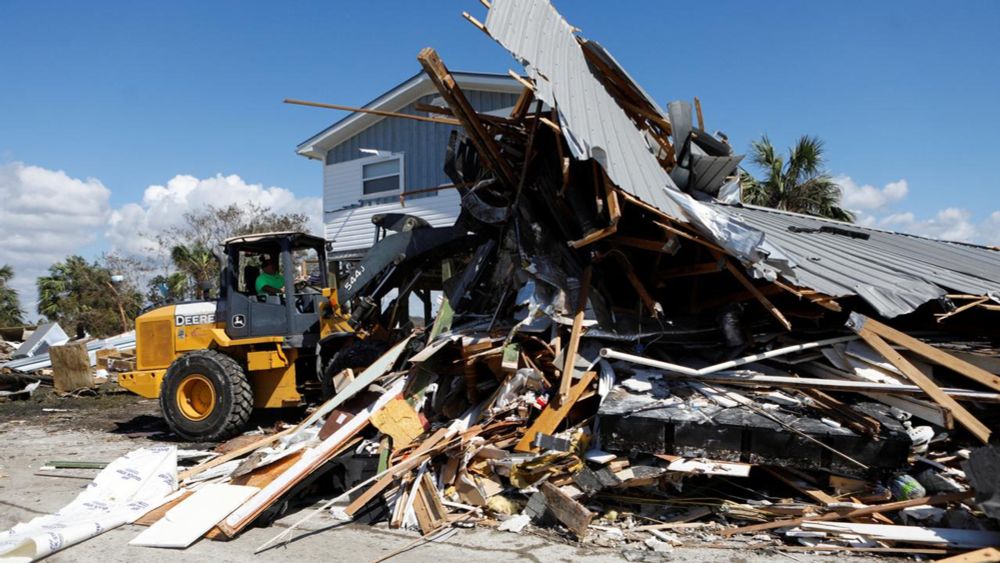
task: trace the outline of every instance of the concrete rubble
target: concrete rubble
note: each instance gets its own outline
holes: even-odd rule
[[[154,525],[191,503],[226,497],[232,505],[193,536],[225,540],[272,521],[319,487],[327,499],[320,509],[303,513],[419,530],[425,539],[448,529],[475,525],[515,533],[528,529],[585,545],[616,546],[632,561],[690,544],[750,549],[942,557],[997,546],[997,455],[992,435],[1000,418],[1000,364],[996,357],[1000,257],[995,249],[932,241],[818,219],[812,232],[793,214],[722,203],[737,181],[739,160],[724,135],[710,133],[688,102],[671,103],[665,113],[600,45],[579,35],[546,0],[492,0],[486,20],[467,18],[525,64],[524,92],[509,117],[476,114],[433,48],[417,56],[445,103],[434,110],[463,124],[447,148],[446,170],[463,196],[458,225],[479,239],[472,252],[455,259],[435,323],[395,339],[387,352],[297,425],[278,428],[177,474],[176,486],[135,523]],[[876,240],[919,256],[906,267],[872,249],[869,263],[828,274]],[[294,525],[259,547],[266,550],[297,537]]]

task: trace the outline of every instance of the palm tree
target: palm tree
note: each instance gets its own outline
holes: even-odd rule
[[[852,222],[854,218],[853,214],[840,206],[842,191],[824,169],[823,142],[816,137],[802,136],[790,150],[787,162],[776,151],[765,134],[761,139],[752,143],[750,161],[763,171],[763,179],[757,179],[748,174],[742,175],[741,185],[742,191],[741,199],[744,203],[828,218],[841,221]]]
[[[176,245],[171,250],[171,258],[178,270],[191,278],[198,298],[207,299],[209,291],[203,288],[210,287],[213,280],[217,277],[219,269],[218,260],[210,249],[200,244]]]
[[[23,324],[23,311],[20,306],[17,292],[8,285],[9,280],[13,278],[14,274],[13,268],[9,265],[5,264],[0,266],[0,326],[18,326]]]

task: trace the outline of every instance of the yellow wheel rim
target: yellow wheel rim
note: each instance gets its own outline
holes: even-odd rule
[[[215,406],[216,394],[212,382],[206,377],[200,374],[191,374],[184,378],[178,388],[176,395],[176,401],[179,409],[184,416],[190,420],[197,421],[203,420],[212,414]]]

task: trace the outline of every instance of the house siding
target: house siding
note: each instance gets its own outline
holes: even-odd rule
[[[372,244],[375,230],[369,219],[377,213],[399,212],[417,215],[435,226],[446,226],[453,223],[459,212],[460,202],[457,191],[450,189],[406,198],[405,208],[399,204],[398,197],[394,195],[372,200],[361,198],[361,166],[340,164],[367,158],[360,148],[404,153],[404,191],[413,191],[450,183],[443,170],[446,146],[450,135],[455,126],[395,118],[386,118],[330,149],[326,156],[324,167],[324,215],[325,237],[333,242],[333,252],[368,248]],[[509,107],[516,103],[518,94],[465,90],[466,96],[477,111],[486,112]],[[398,111],[418,115],[427,115],[414,109],[414,103]],[[417,101],[427,104],[432,103],[438,96],[428,94]]]

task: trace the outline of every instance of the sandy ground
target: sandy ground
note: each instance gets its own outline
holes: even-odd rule
[[[0,404],[0,530],[56,510],[69,502],[89,481],[97,470],[59,470],[60,474],[78,477],[48,477],[35,475],[47,460],[109,461],[130,450],[169,439],[155,403],[129,395],[114,395],[67,400],[43,395],[30,401]],[[342,524],[324,513],[308,523],[290,544],[253,556],[254,549],[308,513],[306,506],[265,528],[252,528],[231,542],[201,540],[185,551],[128,546],[128,542],[143,529],[138,526],[125,526],[53,555],[47,561],[99,561],[103,563],[146,561],[212,561],[217,563],[244,561],[375,561],[415,541],[417,533],[389,529],[383,525]],[[460,529],[440,542],[421,545],[394,559],[399,561],[466,562],[473,560],[503,560],[559,562],[590,562],[631,560],[654,561],[757,562],[781,560],[802,561],[831,561],[843,559],[843,555],[815,555],[803,552],[787,553],[761,550],[708,548],[703,546],[681,547],[664,554],[621,547],[596,548],[572,543],[549,532],[524,531],[521,535],[480,528]],[[852,556],[851,561],[887,561]]]

